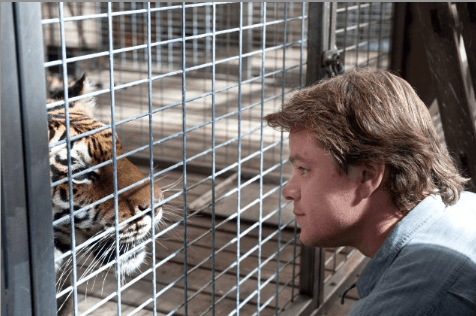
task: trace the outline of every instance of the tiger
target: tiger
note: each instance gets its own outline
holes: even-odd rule
[[[95,263],[106,264],[116,259],[115,218],[115,197],[91,207],[86,206],[114,194],[113,150],[112,129],[92,117],[91,109],[95,104],[95,99],[82,99],[74,102],[69,102],[69,134],[70,138],[98,129],[99,131],[87,136],[70,141],[70,163],[72,179],[75,243],[77,247],[89,239],[108,232],[105,236],[78,250],[76,256],[80,257],[84,252],[91,254]],[[47,111],[48,137],[49,145],[50,183],[61,182],[51,188],[51,194],[54,228],[55,269],[58,293],[71,285],[71,255],[67,261],[63,257],[69,257],[65,253],[72,250],[71,240],[70,207],[70,193],[68,181],[60,181],[68,177],[68,159],[66,141],[53,147],[52,145],[67,139],[65,106]],[[120,249],[119,247],[121,275],[133,273],[146,259],[146,246],[138,246],[150,237],[151,228],[162,223],[163,207],[159,206],[165,196],[158,185],[154,183],[153,204],[151,200],[151,185],[149,180],[118,195],[117,199],[119,223],[139,214],[143,214],[119,229]],[[117,159],[117,191],[130,186],[146,178],[138,168],[126,158]],[[68,98],[84,95],[89,88],[87,76],[83,76],[68,87]],[[69,315],[72,305],[70,295],[63,295],[57,301],[59,315]],[[60,90],[49,94],[48,103],[64,100],[64,92]],[[116,135],[116,158],[124,154],[120,139]],[[104,162],[107,163],[98,169],[89,171],[80,175],[74,175]],[[152,214],[150,208],[154,204],[154,223],[152,223]]]

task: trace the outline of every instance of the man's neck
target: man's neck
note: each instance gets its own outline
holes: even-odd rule
[[[366,256],[370,257],[374,257],[396,224],[404,217],[404,213],[398,210],[392,203],[389,195],[385,191],[381,191],[375,194],[377,195],[371,197],[373,200],[368,202],[369,207],[367,219],[361,224],[363,225],[361,233],[361,237],[355,247]]]

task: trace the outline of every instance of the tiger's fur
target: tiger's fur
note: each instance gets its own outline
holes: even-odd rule
[[[108,128],[71,142],[71,164],[73,195],[73,207],[76,211],[114,193],[113,152],[112,129]],[[119,195],[117,199],[119,222],[122,222],[138,214],[144,214],[119,229],[121,274],[129,274],[138,268],[145,260],[145,246],[138,246],[151,232],[151,190],[150,180]],[[113,197],[102,203],[75,214],[74,221],[76,247],[87,240],[109,229],[110,233],[77,252],[85,251],[93,255],[95,263],[105,264],[116,259],[115,232],[115,199]],[[51,192],[54,222],[56,221],[54,228],[55,258],[57,259],[71,249],[71,229],[70,222],[69,185],[67,181],[52,188]],[[80,100],[69,104],[70,138],[105,126],[104,124],[92,118],[87,105],[84,101]],[[54,183],[68,177],[68,164],[66,143],[50,148],[50,181]],[[48,137],[50,145],[66,139],[66,131],[65,108],[48,110]],[[120,190],[146,178],[128,159],[118,159],[117,164],[117,190]],[[59,286],[57,290],[65,289],[70,282],[59,279],[69,279],[71,261],[56,260],[56,272]],[[83,94],[87,85],[87,80],[84,76],[67,89],[69,98]],[[154,206],[163,199],[163,193],[158,186],[154,184]],[[109,160],[108,164],[79,176],[74,175],[80,172]],[[63,92],[59,91],[51,96],[47,103],[63,99]],[[116,157],[122,156],[123,152],[120,140],[116,136]],[[155,226],[162,218],[162,206],[155,209]],[[65,298],[58,300],[59,310],[64,303]],[[122,255],[129,251],[127,255]],[[71,305],[69,301],[66,305]]]

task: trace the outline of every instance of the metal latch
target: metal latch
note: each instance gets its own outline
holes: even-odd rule
[[[322,62],[324,69],[325,69],[328,76],[331,77],[335,76],[339,74],[344,73],[344,68],[340,61],[340,54],[338,50],[336,49],[332,49],[334,50],[329,50],[324,52],[322,58]]]

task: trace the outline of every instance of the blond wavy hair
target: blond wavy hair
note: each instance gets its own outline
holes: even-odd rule
[[[307,129],[315,133],[319,145],[328,150],[337,167],[340,174],[347,174],[349,165],[376,163],[384,163],[389,171],[389,177],[385,185],[395,206],[401,210],[408,211],[415,207],[425,194],[439,194],[446,205],[451,205],[457,202],[465,185],[470,179],[464,178],[457,169],[444,144],[440,141],[427,108],[411,86],[403,79],[386,71],[375,69],[357,69],[332,78],[323,80],[314,85],[302,89],[295,93],[290,101],[283,105],[280,111],[266,116],[269,126],[290,132]]]

